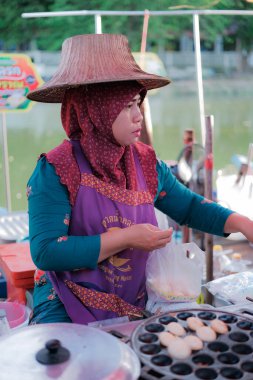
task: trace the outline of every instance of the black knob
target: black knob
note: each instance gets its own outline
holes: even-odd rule
[[[54,339],[47,341],[45,345],[46,349],[52,354],[56,353],[59,349],[59,348],[63,346],[61,346],[61,342],[57,339]]]
[[[53,339],[48,341],[47,341],[44,348],[37,352],[36,357],[37,361],[43,364],[49,365],[62,363],[68,360],[70,356],[70,354],[69,350],[63,347],[62,348],[61,342],[57,339]]]

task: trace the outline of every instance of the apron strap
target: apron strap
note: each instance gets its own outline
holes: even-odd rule
[[[115,294],[110,294],[102,292],[92,289],[88,289],[84,287],[80,286],[69,280],[65,280],[64,282],[75,296],[87,307],[91,307],[96,309],[115,312],[120,316],[134,316],[139,317],[143,316],[142,309],[132,305],[128,303]]]

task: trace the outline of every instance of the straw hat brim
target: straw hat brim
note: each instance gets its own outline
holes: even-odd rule
[[[59,84],[55,85],[54,83],[47,82],[36,90],[34,90],[27,94],[27,98],[31,100],[39,102],[52,103],[61,103],[63,99],[65,91],[70,88],[74,88],[90,84],[101,83],[101,80],[95,81],[94,80],[89,82],[83,83],[69,84],[71,83]],[[162,77],[156,76],[153,78],[134,79],[142,85],[148,90],[155,89],[168,85],[171,81],[169,79]],[[132,80],[129,78],[125,79],[121,79],[117,78],[117,80],[103,80],[103,83],[116,82],[114,81],[121,82]]]
[[[126,37],[122,35],[106,34],[92,34],[88,35],[79,35],[66,39],[63,44],[60,64],[56,72],[50,80],[38,88],[32,91],[27,95],[28,99],[40,102],[53,103],[62,103],[66,89],[98,83],[102,83],[132,81],[137,81],[148,90],[163,87],[171,82],[168,78],[146,72],[141,69],[136,62],[132,54]]]

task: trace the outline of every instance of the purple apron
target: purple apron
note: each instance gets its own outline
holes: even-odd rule
[[[82,269],[73,271],[55,272],[47,272],[57,293],[64,305],[69,316],[73,322],[85,324],[98,320],[102,320],[129,314],[126,312],[119,312],[117,305],[119,300],[124,300],[120,309],[124,308],[124,301],[129,304],[141,309],[145,308],[146,295],[145,276],[145,270],[148,253],[137,249],[127,249],[99,263],[96,269],[92,270]],[[81,181],[76,200],[71,216],[69,235],[81,236],[96,235],[109,231],[110,229],[125,228],[133,224],[149,223],[157,226],[152,196],[148,191],[142,169],[136,153],[134,155],[136,167],[138,190],[136,191],[122,189],[115,185],[105,183],[93,175],[90,166],[83,153],[78,141],[72,141],[74,152],[81,174]]]

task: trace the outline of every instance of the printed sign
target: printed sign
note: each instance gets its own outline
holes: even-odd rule
[[[167,73],[164,64],[157,54],[152,52],[147,52],[143,53],[139,52],[134,52],[133,55],[136,61],[141,68],[143,70],[147,72],[165,77],[167,77]],[[154,89],[150,91],[149,90],[149,95],[155,95],[158,91],[159,93],[159,89]]]
[[[43,82],[29,56],[22,54],[0,54],[0,111],[26,111],[30,109],[33,102],[26,98],[27,93],[35,89],[43,83]]]

